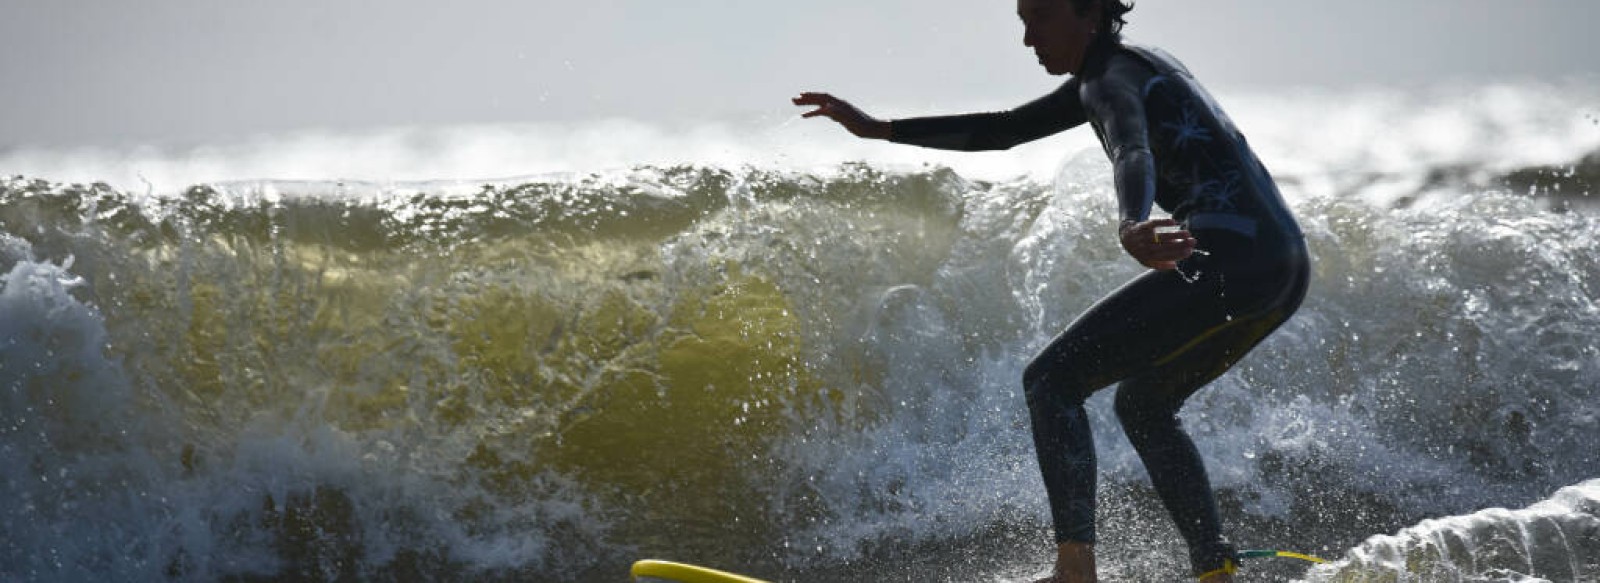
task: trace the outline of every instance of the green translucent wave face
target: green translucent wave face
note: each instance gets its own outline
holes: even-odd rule
[[[748,546],[751,537],[771,537],[777,520],[758,479],[778,468],[766,455],[772,440],[859,388],[860,359],[818,359],[850,324],[846,308],[868,286],[926,277],[950,243],[955,216],[946,194],[948,175],[895,178],[862,171],[834,180],[684,168],[486,188],[469,196],[410,195],[363,201],[308,197],[273,203],[206,187],[169,200],[137,200],[103,186],[67,186],[11,179],[0,192],[0,228],[28,239],[40,259],[72,256],[89,285],[80,291],[105,315],[111,350],[144,385],[144,408],[179,412],[181,438],[165,452],[193,473],[224,465],[244,433],[332,428],[373,452],[401,450],[394,472],[419,472],[452,485],[456,499],[432,501],[475,533],[515,527],[503,515],[549,494],[549,477],[578,482],[591,515],[611,525],[613,540],[645,548],[678,545],[687,537],[708,555]],[[876,274],[834,290],[850,278],[817,279],[818,257],[836,239],[858,240],[891,257],[877,263],[914,266],[913,273]]]

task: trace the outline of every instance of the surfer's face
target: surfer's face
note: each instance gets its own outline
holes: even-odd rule
[[[1101,9],[1098,3],[1093,4],[1090,9],[1080,15],[1070,0],[1018,0],[1017,9],[1024,26],[1024,44],[1034,50],[1040,64],[1052,75],[1075,74],[1080,70],[1088,47],[1096,31]]]

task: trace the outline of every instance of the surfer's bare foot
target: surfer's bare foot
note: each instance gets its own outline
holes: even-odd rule
[[[1057,562],[1052,575],[1034,583],[1097,583],[1093,545],[1088,543],[1073,542],[1059,544]]]

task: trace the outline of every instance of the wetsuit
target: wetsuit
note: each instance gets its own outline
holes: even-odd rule
[[[891,121],[891,141],[956,151],[1004,149],[1089,122],[1112,162],[1122,221],[1147,221],[1153,203],[1184,225],[1197,240],[1197,251],[1171,271],[1151,271],[1141,275],[1089,308],[1030,363],[1023,379],[1039,461],[1050,500],[1058,542],[1094,542],[1095,453],[1083,403],[1094,391],[1120,382],[1114,409],[1160,497],[1187,541],[1196,575],[1234,568],[1235,551],[1223,537],[1215,501],[1201,458],[1175,414],[1189,396],[1227,370],[1295,311],[1305,295],[1310,267],[1303,237],[1272,180],[1230,120],[1178,61],[1166,53],[1105,38],[1091,47],[1081,72],[1049,95],[1009,111]]]

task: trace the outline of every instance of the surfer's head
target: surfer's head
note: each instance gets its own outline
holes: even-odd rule
[[[1125,15],[1133,9],[1132,3],[1119,0],[1070,0],[1070,3],[1079,14],[1086,14],[1093,9],[1099,8],[1099,32],[1107,33],[1114,37],[1120,36],[1122,26],[1126,24]]]
[[[1024,44],[1033,49],[1041,65],[1053,75],[1079,72],[1089,48],[1097,38],[1116,39],[1125,21],[1123,17],[1133,7],[1121,0],[1018,0],[1017,11],[1024,24]]]

